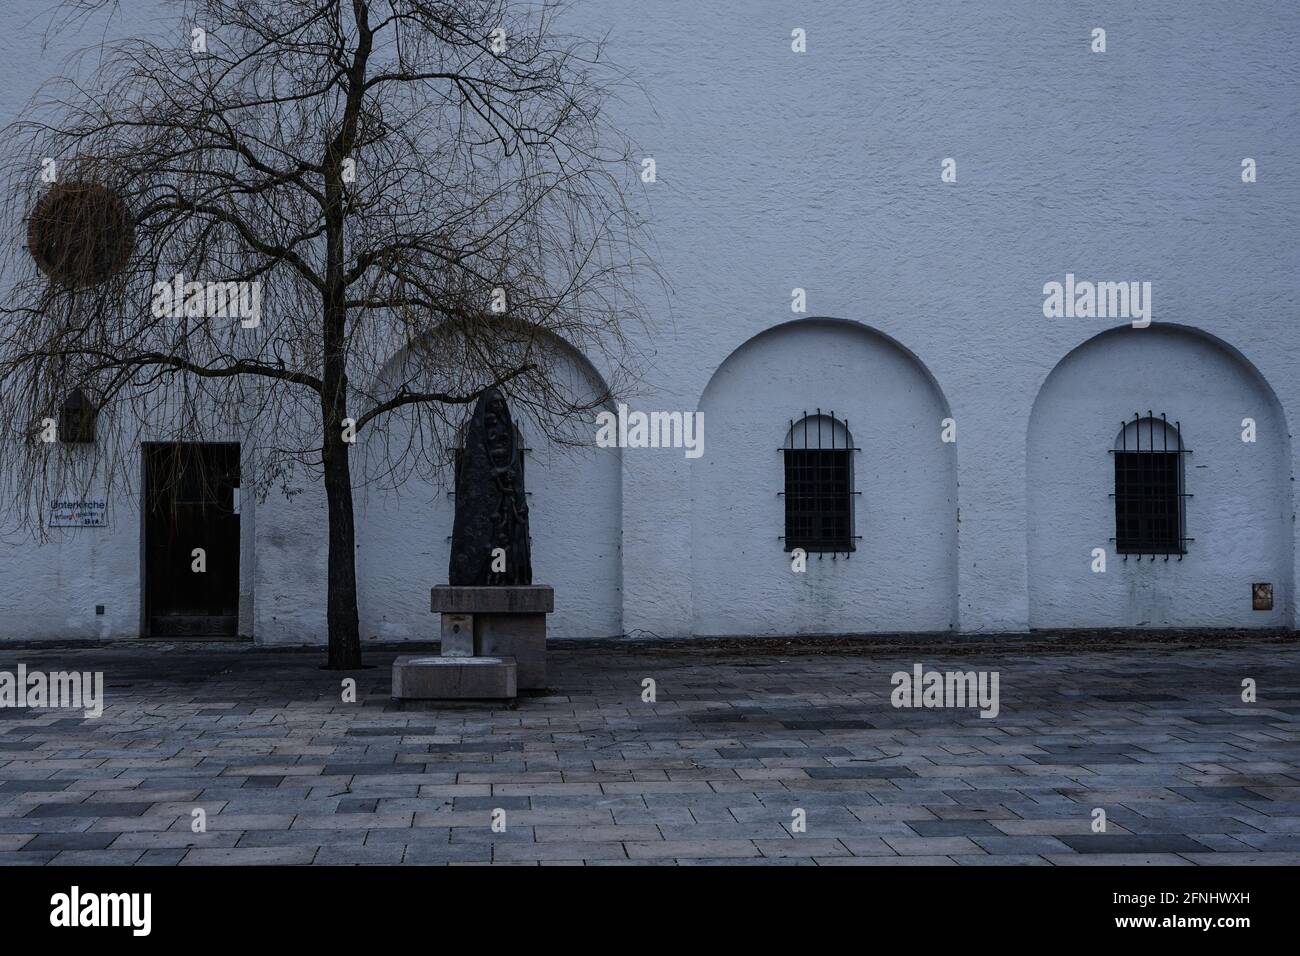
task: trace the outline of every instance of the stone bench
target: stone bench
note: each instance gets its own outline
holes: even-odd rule
[[[509,658],[483,657],[464,659],[412,655],[396,658],[392,670],[392,696],[401,702],[456,700],[511,700],[517,695],[517,670],[515,661]]]

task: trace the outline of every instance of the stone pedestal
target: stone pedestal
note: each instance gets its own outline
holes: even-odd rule
[[[512,700],[517,694],[517,668],[514,660],[507,657],[479,657],[463,658],[435,656],[403,656],[394,660],[392,672],[392,697],[402,701],[445,700]]]
[[[472,615],[445,613],[441,615],[441,655],[445,657],[473,657],[475,653],[474,619]]]
[[[465,586],[437,586],[431,590],[431,611],[441,614],[441,655],[446,658],[509,657],[516,661],[518,687],[522,689],[542,689],[546,687],[546,615],[554,609],[553,588],[542,585]]]

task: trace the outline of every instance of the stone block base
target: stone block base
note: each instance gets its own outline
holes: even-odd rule
[[[431,588],[431,611],[438,613],[469,614],[488,613],[549,613],[554,611],[554,591],[549,585],[448,586],[443,585]]]
[[[482,613],[473,615],[475,654],[514,658],[517,664],[518,686],[522,689],[544,689],[547,685],[546,648],[546,615],[541,613],[534,614],[516,613],[501,614]]]
[[[453,613],[442,613],[441,618],[441,631],[440,654],[445,657],[475,657],[475,648],[474,619],[472,615]]]
[[[460,657],[404,656],[396,659],[392,666],[392,698],[400,700],[502,700],[515,698],[517,694],[517,665],[513,658],[505,657]]]
[[[464,587],[437,586],[431,589],[431,609],[441,615],[441,656],[453,659],[468,659],[480,656],[512,658],[516,661],[518,689],[537,690],[547,687],[546,648],[546,615],[554,609],[553,588],[543,585],[504,585],[500,586]]]

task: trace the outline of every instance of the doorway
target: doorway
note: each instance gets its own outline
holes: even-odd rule
[[[144,494],[145,634],[154,637],[226,637],[238,634],[240,526],[239,506],[240,446],[236,443],[147,443],[143,445]]]

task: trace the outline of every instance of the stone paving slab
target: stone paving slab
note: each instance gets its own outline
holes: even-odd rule
[[[885,645],[761,647],[732,644],[564,646],[551,652],[550,687],[509,704],[400,712],[388,696],[389,652],[367,651],[368,670],[343,674],[321,671],[322,650],[270,650],[239,644],[125,642],[96,648],[0,647],[0,669],[103,671],[107,694],[102,717],[86,720],[79,711],[0,709],[0,865],[1088,865],[1296,865],[1300,860],[1300,642],[1237,636],[1225,642],[1057,642],[1050,650],[945,644],[904,654]],[[1000,713],[987,720],[974,708],[894,708],[891,675],[920,663],[928,670],[999,672]],[[1245,676],[1259,685],[1256,704],[1239,698]],[[655,679],[657,700],[642,701],[643,679]],[[356,680],[357,700],[343,702],[343,680]]]

